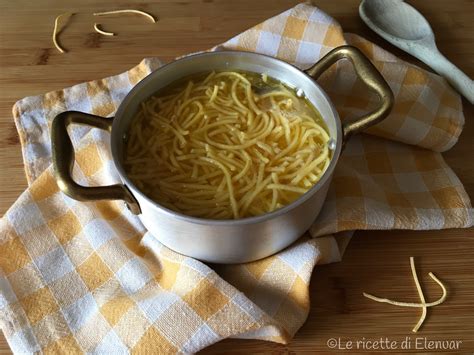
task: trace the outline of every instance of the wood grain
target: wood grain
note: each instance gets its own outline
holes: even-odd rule
[[[86,0],[79,2],[68,0],[0,0],[0,214],[4,213],[26,187],[19,141],[11,114],[11,107],[18,99],[124,71],[146,57],[157,56],[166,60],[191,52],[206,49],[298,3],[291,0],[262,0],[142,1]],[[474,233],[472,229],[423,232],[403,231],[379,232],[358,232],[341,263],[317,267],[311,282],[312,307],[307,322],[288,346],[252,340],[226,340],[206,349],[203,353],[261,353],[328,352],[327,339],[340,337],[344,340],[374,340],[383,337],[399,341],[410,335],[415,340],[411,330],[420,312],[375,303],[361,296],[362,290],[398,299],[418,300],[410,273],[408,258],[412,255],[417,256],[417,263],[429,301],[439,296],[439,288],[425,276],[431,270],[448,284],[450,295],[446,303],[430,311],[427,320],[417,336],[433,340],[456,339],[464,341],[458,353],[474,352],[474,269],[472,259]],[[474,78],[474,45],[474,4],[472,0],[443,1],[408,0],[424,14],[433,27],[440,50],[470,76]],[[443,155],[464,184],[470,196],[474,196],[474,108],[464,102],[466,126],[458,145]],[[337,19],[346,31],[360,34],[403,58],[419,64],[417,61],[382,40],[365,26],[357,14],[358,0],[315,0],[315,4]],[[155,26],[139,17],[104,18],[100,21],[104,28],[120,35],[112,38],[99,36],[93,32],[91,13],[117,8],[139,8],[160,17]],[[50,37],[55,16],[66,11],[77,12],[59,39],[70,52],[62,55],[53,48]],[[0,353],[10,353],[7,343],[0,334]]]

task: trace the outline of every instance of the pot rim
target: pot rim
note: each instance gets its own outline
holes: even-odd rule
[[[338,113],[329,97],[326,93],[312,77],[302,70],[280,59],[263,54],[251,52],[228,50],[219,50],[212,52],[203,52],[186,56],[173,61],[162,66],[149,74],[137,84],[133,87],[120,104],[117,110],[113,121],[111,133],[111,147],[114,164],[122,180],[129,190],[133,187],[132,195],[136,192],[144,199],[169,217],[176,218],[190,223],[206,225],[226,225],[230,226],[256,224],[264,222],[285,214],[303,204],[321,189],[331,178],[333,172],[341,153],[343,140],[341,122]],[[234,56],[264,57],[268,60],[277,62],[287,70],[292,71],[297,75],[303,75],[307,77],[318,90],[328,104],[335,121],[337,136],[335,140],[336,144],[330,163],[320,180],[313,185],[309,190],[291,203],[279,209],[261,215],[236,219],[209,219],[190,216],[167,208],[150,198],[144,193],[129,179],[121,161],[119,160],[118,148],[116,143],[116,139],[123,139],[122,135],[120,136],[114,135],[114,127],[116,131],[118,123],[127,105],[133,100],[134,94],[138,92],[151,81],[156,80],[159,75],[160,70],[183,61],[191,61],[198,57],[208,56],[223,55],[222,54]]]

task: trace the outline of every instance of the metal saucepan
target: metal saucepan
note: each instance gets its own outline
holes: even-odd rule
[[[131,211],[138,216],[145,226],[161,243],[178,252],[201,260],[217,263],[239,263],[253,261],[273,254],[288,246],[306,231],[317,217],[323,205],[333,173],[344,143],[351,135],[379,122],[387,116],[393,104],[393,95],[388,85],[379,72],[356,47],[342,46],[331,51],[318,62],[304,72],[285,62],[268,56],[253,53],[234,51],[224,51],[198,54],[186,57],[166,65],[151,73],[134,87],[122,102],[113,119],[72,111],[63,112],[54,119],[52,127],[53,160],[56,179],[61,190],[70,197],[80,201],[101,200],[124,200]],[[308,191],[292,203],[276,211],[255,217],[232,220],[214,220],[191,217],[170,210],[153,201],[140,191],[127,176],[123,164],[125,142],[131,122],[141,103],[162,88],[184,77],[198,73],[225,70],[238,70],[266,74],[292,87],[301,89],[309,100],[319,111],[326,124],[335,143],[331,163],[319,181]],[[85,187],[78,184],[72,179],[72,169],[74,162],[74,150],[66,128],[71,123],[87,125],[107,130],[111,133],[111,145],[113,160],[123,184],[99,187]],[[358,76],[379,96],[380,104],[375,110],[355,120],[341,123],[336,110],[326,94],[315,81],[325,70],[340,59],[350,59]]]

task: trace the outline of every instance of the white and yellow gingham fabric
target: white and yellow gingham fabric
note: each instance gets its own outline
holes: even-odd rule
[[[178,254],[161,245],[120,202],[83,203],[70,199],[59,191],[52,175],[49,125],[56,114],[66,110],[77,110],[111,117],[122,99],[137,82],[161,64],[157,59],[147,59],[126,73],[19,101],[13,110],[21,140],[26,172],[30,186],[0,221],[0,324],[13,352],[74,353],[78,352],[103,353],[195,352],[226,337],[252,338],[287,343],[305,321],[309,308],[308,284],[314,264],[339,261],[354,229],[431,229],[470,227],[473,223],[473,212],[465,189],[438,152],[448,149],[457,141],[464,121],[460,97],[438,76],[401,61],[360,37],[343,33],[336,22],[315,7],[300,5],[247,31],[215,49],[226,48],[254,51],[276,56],[304,69],[337,45],[350,43],[359,47],[369,56],[389,83],[397,99],[393,114],[366,134],[351,138],[337,166],[326,204],[308,235],[277,255],[249,264],[211,266]],[[85,185],[104,185],[119,181],[110,154],[108,132],[74,126],[71,133],[77,150],[75,179]],[[348,64],[340,63],[321,78],[320,83],[331,96],[342,117],[355,117],[370,108],[371,98]]]

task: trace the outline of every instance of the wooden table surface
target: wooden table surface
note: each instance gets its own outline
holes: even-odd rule
[[[222,0],[182,1],[164,0],[142,1],[86,0],[78,2],[67,0],[0,0],[0,215],[4,213],[26,187],[19,142],[11,112],[12,105],[18,99],[125,71],[145,57],[157,56],[165,60],[190,52],[206,49],[254,25],[295,5],[297,0]],[[461,340],[457,353],[472,353],[474,349],[474,230],[470,229],[421,232],[405,231],[377,232],[357,232],[341,263],[316,267],[311,283],[312,307],[307,321],[288,346],[259,341],[245,340],[225,340],[207,349],[204,353],[313,352],[343,351],[330,349],[327,344],[330,339],[340,339],[340,346],[347,346],[347,341],[359,342],[359,349],[352,352],[361,352],[363,345],[370,346],[369,340],[396,341],[399,350],[407,336],[411,341],[411,351],[426,350],[430,340]],[[470,76],[474,78],[474,2],[470,0],[408,0],[424,14],[434,29],[440,50]],[[435,272],[449,286],[449,299],[442,305],[430,310],[424,326],[416,335],[410,331],[418,319],[420,311],[379,304],[362,297],[363,290],[397,299],[418,300],[410,273],[408,257],[415,255],[428,300],[439,298],[439,288],[426,276],[429,271]],[[466,125],[459,143],[443,155],[464,184],[470,196],[474,198],[474,107],[464,101]],[[346,31],[360,34],[403,58],[416,63],[414,59],[386,43],[369,30],[358,17],[358,0],[313,0],[315,4],[337,19]],[[154,26],[139,18],[104,18],[101,22],[106,28],[119,33],[119,37],[109,38],[96,36],[91,28],[93,12],[117,8],[139,8],[157,15],[161,20]],[[66,11],[78,12],[60,39],[69,52],[63,56],[52,47],[51,34],[55,16]],[[8,345],[0,333],[0,353],[10,353]]]

